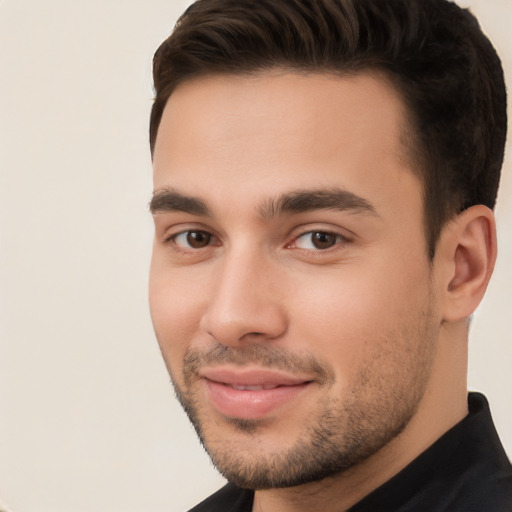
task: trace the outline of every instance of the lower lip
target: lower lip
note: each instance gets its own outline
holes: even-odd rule
[[[288,386],[280,386],[273,389],[263,390],[238,390],[224,384],[208,380],[206,380],[209,397],[217,410],[225,416],[233,418],[254,420],[263,418],[277,409],[287,404],[293,400],[307,388],[310,384],[309,382]]]

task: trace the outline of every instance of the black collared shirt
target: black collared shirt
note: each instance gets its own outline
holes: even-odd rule
[[[469,414],[400,472],[352,507],[346,512],[512,512],[512,468],[494,427],[486,397],[478,393],[470,393],[468,398]],[[232,484],[228,484],[188,512],[252,512],[254,492],[241,489]]]

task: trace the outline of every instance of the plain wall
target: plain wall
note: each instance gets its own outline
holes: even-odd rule
[[[186,510],[221,484],[176,401],[153,334],[147,304],[147,277],[153,228],[147,207],[151,192],[151,168],[147,140],[148,118],[152,97],[150,70],[153,51],[169,32],[189,1],[165,0],[0,0],[0,496],[14,512],[177,512]],[[507,451],[512,455],[512,345],[510,337],[512,309],[512,171],[509,145],[497,212],[499,227],[500,251],[498,265],[486,299],[475,316],[470,339],[470,387],[486,392]],[[468,1],[501,54],[509,79],[512,84],[511,0]]]

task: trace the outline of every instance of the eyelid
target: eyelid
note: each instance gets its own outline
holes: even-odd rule
[[[290,248],[306,252],[320,255],[323,254],[338,250],[343,247],[345,240],[340,235],[333,233],[325,233],[328,235],[333,237],[332,241],[328,240],[326,247],[317,246],[314,238],[316,232],[310,232],[300,236],[295,239]],[[305,239],[302,242],[301,239]]]
[[[184,223],[184,224],[173,226],[167,229],[161,239],[163,245],[171,245],[177,251],[185,253],[199,252],[213,246],[217,246],[221,245],[220,240],[215,231],[208,227],[201,225],[192,225]],[[211,242],[207,245],[201,248],[188,247],[184,244],[180,244],[176,242],[176,238],[181,235],[184,235],[191,232],[200,232],[208,234],[211,238]]]
[[[185,220],[180,222],[167,222],[161,224],[157,230],[160,234],[159,237],[163,244],[171,240],[175,237],[183,233],[194,231],[199,231],[209,233],[212,237],[218,238],[216,231],[212,227],[201,222],[197,222],[193,220],[189,221]]]
[[[346,245],[354,241],[355,236],[350,230],[343,229],[338,226],[326,225],[310,225],[312,224],[296,228],[286,237],[288,241],[284,244],[283,248],[296,249],[303,252],[318,253],[326,253],[341,249]],[[214,228],[212,230],[210,226],[199,225],[194,223],[184,223],[169,227],[161,237],[161,241],[163,245],[172,244],[175,249],[185,253],[194,252],[198,252],[213,247],[217,247],[224,244]],[[334,236],[338,239],[333,246],[325,248],[302,248],[295,245],[299,238],[315,233],[326,233]],[[211,237],[211,242],[203,247],[194,248],[185,244],[180,244],[176,242],[176,238],[191,232],[203,232],[207,234]]]
[[[352,242],[354,238],[351,233],[338,227],[330,226],[310,226],[302,226],[296,233],[292,233],[289,238],[291,241],[286,244],[286,247],[292,247],[298,239],[306,235],[317,233],[324,233],[334,235],[339,238],[341,242],[346,243]],[[311,251],[316,252],[325,252],[330,249],[311,249]],[[340,243],[337,243],[333,248],[337,245]],[[307,249],[301,249],[304,250],[309,250]]]

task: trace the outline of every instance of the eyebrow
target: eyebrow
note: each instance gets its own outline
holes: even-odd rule
[[[267,200],[258,207],[257,211],[262,219],[269,220],[280,215],[304,213],[317,210],[332,210],[353,213],[360,213],[378,216],[374,206],[367,200],[351,192],[341,188],[328,189],[302,190],[288,192],[276,198]],[[149,205],[150,210],[152,214],[176,211],[181,211],[195,215],[211,217],[213,212],[205,201],[196,197],[185,195],[173,188],[163,188],[155,191]]]
[[[375,208],[372,203],[360,196],[341,188],[305,190],[292,191],[276,198],[266,201],[259,209],[260,216],[265,219],[269,219],[284,214],[296,214],[319,210],[331,210],[354,213],[364,213],[378,216]]]
[[[149,205],[150,212],[154,215],[160,213],[175,211],[180,211],[201,216],[212,216],[212,211],[204,201],[195,197],[185,195],[172,188],[164,188],[155,191]]]

